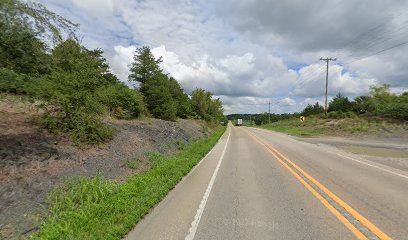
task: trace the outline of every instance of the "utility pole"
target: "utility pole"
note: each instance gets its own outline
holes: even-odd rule
[[[272,102],[268,102],[269,108],[269,114],[268,115],[269,123],[271,123],[270,115],[271,115],[270,109],[271,103]]]
[[[326,71],[326,85],[325,102],[325,112],[327,115],[328,109],[328,79],[329,65],[329,61],[335,61],[338,59],[334,58],[335,59],[331,58],[320,58],[320,60],[325,61],[326,61],[327,66]]]

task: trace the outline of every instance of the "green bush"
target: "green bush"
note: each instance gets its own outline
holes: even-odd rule
[[[0,68],[0,92],[12,93],[17,94],[22,94],[26,93],[26,84],[31,81],[30,77],[26,75],[17,73],[15,71],[8,69],[4,68]]]
[[[102,123],[99,117],[84,113],[80,112],[70,121],[71,129],[71,135],[75,141],[79,144],[95,144],[103,142],[112,139],[114,133],[113,129],[106,125]]]
[[[308,104],[306,108],[303,110],[301,114],[305,116],[315,115],[326,112],[325,111],[324,109],[317,101],[314,105]]]
[[[333,111],[332,111],[327,114],[327,118],[337,119],[350,118],[354,118],[358,116],[355,113],[351,112],[334,111]]]
[[[333,111],[342,112],[347,112],[352,110],[352,104],[347,97],[344,96],[339,93],[330,101],[328,109],[329,112]]]
[[[142,95],[138,91],[130,89],[126,86],[118,83],[118,84],[109,85],[99,88],[96,92],[96,96],[99,102],[100,102],[107,108],[111,115],[119,119],[129,119],[139,117],[143,113],[144,105]]]

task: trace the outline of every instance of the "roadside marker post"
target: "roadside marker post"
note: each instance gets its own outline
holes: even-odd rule
[[[304,116],[300,116],[300,120],[302,127],[303,127],[305,119],[305,117]]]

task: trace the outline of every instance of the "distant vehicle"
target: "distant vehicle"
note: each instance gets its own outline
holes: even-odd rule
[[[243,120],[241,119],[237,119],[237,126],[242,126]]]

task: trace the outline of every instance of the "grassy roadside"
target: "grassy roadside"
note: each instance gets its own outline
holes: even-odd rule
[[[289,119],[259,126],[253,126],[260,128],[302,137],[323,136],[345,136],[368,135],[387,135],[400,136],[398,135],[408,134],[408,126],[402,122],[395,121],[393,122],[387,119],[376,117],[359,117],[357,116],[341,118],[328,118],[323,115],[319,115],[313,116],[306,117],[303,127],[298,118]]]
[[[126,235],[142,217],[148,213],[150,209],[163,199],[167,194],[212,148],[225,131],[225,127],[220,127],[213,135],[187,146],[176,155],[168,157],[158,154],[152,154],[148,157],[155,161],[151,169],[130,178],[124,183],[118,183],[102,179],[98,177],[92,178],[84,178],[78,181],[70,182],[54,191],[50,196],[50,203],[49,214],[37,233],[33,235],[33,239],[120,239]]]

